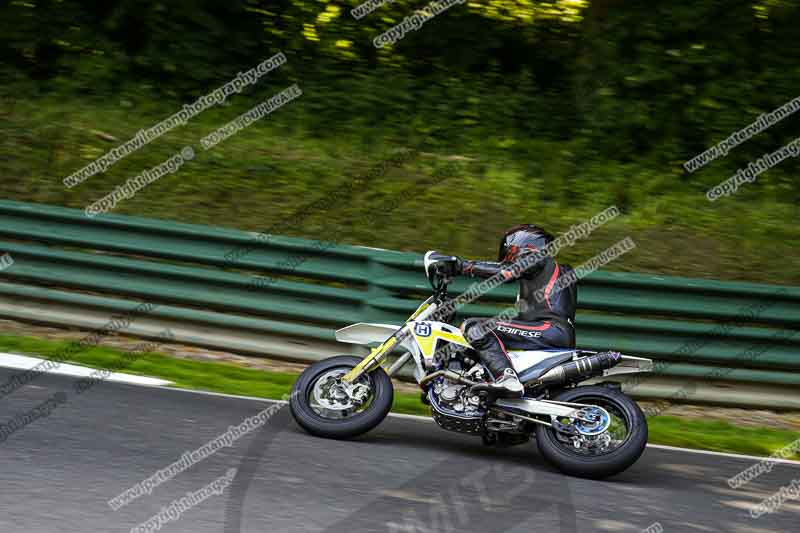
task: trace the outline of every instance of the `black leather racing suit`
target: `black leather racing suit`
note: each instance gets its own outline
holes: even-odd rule
[[[497,379],[506,368],[513,367],[506,350],[531,350],[551,348],[575,348],[574,322],[577,299],[577,286],[572,284],[560,290],[556,290],[556,279],[572,270],[568,265],[559,265],[550,255],[520,274],[519,281],[518,303],[521,310],[517,316],[506,322],[498,322],[492,328],[478,327],[492,319],[474,318],[466,319],[462,325],[466,338],[479,353],[481,359]],[[473,277],[488,278],[501,273],[510,282],[516,278],[510,269],[511,263],[504,263],[477,261],[463,261],[462,274]],[[543,298],[537,298],[536,294],[539,289],[543,289]]]

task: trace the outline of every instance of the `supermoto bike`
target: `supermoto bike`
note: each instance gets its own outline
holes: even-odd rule
[[[294,418],[301,427],[315,436],[342,439],[354,437],[374,429],[387,415],[393,403],[392,376],[412,359],[415,366],[414,376],[422,391],[422,401],[430,406],[434,420],[444,429],[482,437],[484,444],[501,447],[522,444],[535,437],[541,455],[565,474],[596,479],[620,473],[632,465],[644,451],[648,434],[647,421],[638,405],[622,391],[618,383],[610,382],[578,386],[582,381],[605,376],[652,371],[652,360],[610,352],[597,352],[571,348],[507,352],[512,364],[525,388],[523,398],[495,398],[485,391],[473,392],[471,387],[491,380],[491,375],[460,330],[448,323],[454,317],[452,312],[442,321],[430,320],[449,310],[447,290],[452,277],[444,266],[451,257],[430,251],[424,257],[425,270],[432,288],[432,295],[420,305],[402,326],[366,323],[350,325],[335,332],[338,341],[363,345],[379,344],[366,357],[336,356],[315,363],[306,368],[294,384],[289,403]],[[400,347],[405,351],[388,369],[384,369],[388,354]]]

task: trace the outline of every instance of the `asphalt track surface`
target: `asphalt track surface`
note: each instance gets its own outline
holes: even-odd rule
[[[78,396],[74,391],[75,378],[46,375],[0,399],[0,424],[62,392],[64,401],[49,414],[12,433],[0,446],[0,533],[128,532],[188,492],[195,491],[235,468],[236,477],[228,488],[180,514],[177,520],[164,524],[159,531],[200,533],[331,532],[596,532],[640,532],[657,522],[663,532],[800,532],[800,500],[789,501],[775,513],[751,519],[748,509],[800,476],[800,465],[782,464],[736,491],[728,487],[726,479],[753,464],[754,460],[649,448],[634,468],[608,481],[592,481],[566,477],[545,463],[532,443],[505,449],[485,448],[477,438],[445,432],[431,422],[392,416],[370,434],[351,442],[320,439],[303,433],[291,419],[288,408],[282,408],[261,427],[115,512],[107,500],[214,438],[270,405],[262,401],[104,382]],[[0,369],[2,384],[17,371]]]

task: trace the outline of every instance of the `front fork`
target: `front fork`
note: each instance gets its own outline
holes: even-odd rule
[[[433,302],[434,297],[430,297],[418,307],[416,311],[411,315],[405,325],[402,327],[380,345],[371,351],[360,363],[344,376],[342,377],[342,381],[347,384],[351,384],[365,373],[371,372],[380,366],[385,356],[394,348],[398,341],[403,340],[409,331],[409,323],[413,323],[414,320],[421,320],[431,315],[439,306]],[[391,376],[407,362],[410,356],[407,354],[402,357],[389,369],[388,374]]]
[[[397,334],[395,334],[380,345],[372,350],[358,365],[341,378],[344,383],[351,384],[365,373],[371,372],[380,366],[384,358],[398,342]],[[397,365],[393,365],[392,370],[397,370]]]

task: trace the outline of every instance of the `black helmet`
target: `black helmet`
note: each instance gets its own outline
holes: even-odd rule
[[[504,235],[500,244],[498,256],[498,261],[503,262],[513,262],[525,253],[536,251],[544,251],[546,246],[554,240],[553,236],[543,229],[533,224],[524,224],[510,228]]]

